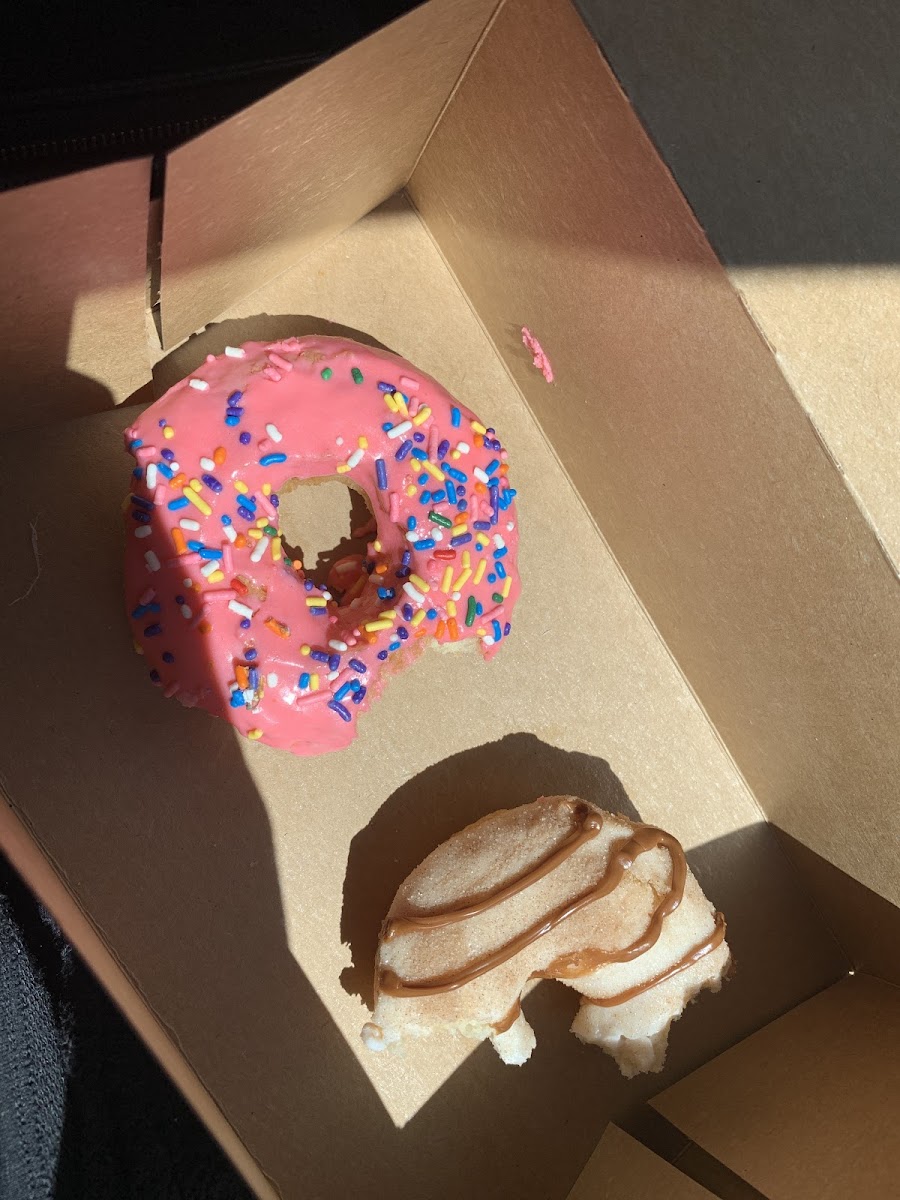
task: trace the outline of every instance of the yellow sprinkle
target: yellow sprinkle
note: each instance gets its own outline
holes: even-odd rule
[[[256,528],[263,529],[269,522],[268,517],[262,517],[256,519]]]
[[[249,488],[247,484],[239,480],[234,481],[234,486],[237,491],[242,494],[246,494],[249,492]]]
[[[480,536],[476,539],[476,548],[480,551],[484,550],[489,544],[487,539]]]
[[[263,735],[263,731],[257,728],[253,728],[248,731],[247,734],[248,739],[253,740],[257,740],[261,739]]]
[[[189,500],[193,504],[206,516],[211,515],[212,510],[208,504],[201,498],[193,488],[185,487],[182,491],[183,496]]]
[[[198,493],[202,491],[203,485],[201,481],[195,478],[190,480],[188,486]]]
[[[451,592],[460,592],[472,575],[471,569],[464,568],[451,587]]]
[[[368,438],[364,435],[360,435],[358,438],[358,444],[359,448],[364,449],[368,449]]]
[[[457,614],[456,609],[456,604],[451,598],[447,602],[446,609],[448,618],[449,617],[455,618]]]
[[[512,583],[512,576],[508,574],[504,581],[501,593],[504,599],[508,598]]]
[[[350,467],[345,463],[342,463],[337,465],[335,469],[338,474],[346,473],[350,471]]]
[[[364,627],[367,632],[377,632],[386,629],[392,628],[392,621],[388,620],[378,620],[366,623],[365,627]]]
[[[416,574],[411,574],[409,577],[409,581],[419,590],[424,593],[427,593],[430,589],[430,585]]]
[[[382,544],[381,544],[380,540],[375,540],[373,543],[373,549],[377,552],[381,552],[382,548]]]
[[[310,690],[315,691],[319,690],[319,674],[311,674],[310,679]]]
[[[414,627],[418,626],[425,618],[426,613],[425,609],[420,609],[415,613],[410,622],[410,625]]]
[[[164,426],[163,432],[164,438],[168,439],[172,439],[175,435],[175,430],[170,426]]]
[[[443,471],[442,471],[428,460],[425,460],[421,462],[422,467],[437,480],[441,482],[445,481],[446,477]]]
[[[272,560],[277,562],[282,560],[282,543],[280,537],[273,537],[271,542]]]
[[[464,522],[453,526],[451,529],[451,537],[455,537],[468,531],[468,524]]]
[[[408,408],[405,400],[403,394],[396,390],[393,394],[393,398],[397,407],[396,406],[396,411],[405,417],[408,417]]]
[[[388,609],[383,611],[379,613],[379,618],[384,619],[394,620],[398,617],[397,611],[392,609]]]
[[[255,540],[260,540],[263,536],[261,529],[247,529],[247,535],[251,538]]]
[[[269,496],[271,493],[272,488],[270,483],[267,482],[263,484],[262,489],[264,495]]]
[[[306,599],[306,606],[314,608],[322,608],[327,607],[327,601],[321,597],[311,597]]]
[[[479,562],[473,580],[473,585],[476,586],[480,583],[486,570],[487,560],[482,558]]]
[[[483,436],[486,432],[486,428],[479,421],[472,420],[470,424],[473,431]]]
[[[461,452],[455,449],[451,451],[450,456],[452,460],[456,461],[461,458]]]
[[[208,583],[212,584],[221,582],[225,579],[224,573],[220,570],[211,573],[207,578]]]
[[[487,630],[483,628],[478,628],[476,631],[476,636],[483,637],[487,636]]]
[[[300,653],[304,656],[308,656],[311,652],[311,646],[308,644],[303,644],[300,648]]]
[[[414,485],[408,485],[405,489],[407,496],[411,497],[416,495],[418,488]]]
[[[393,393],[384,393],[384,399],[387,406],[392,413],[396,413],[398,410],[396,402]]]
[[[464,569],[471,567],[471,563],[470,552],[467,550],[463,550],[462,555],[462,565]]]
[[[447,566],[444,571],[441,584],[441,591],[445,594],[449,594],[451,589],[451,585],[453,570],[451,566]]]
[[[420,426],[426,421],[431,414],[431,409],[427,405],[419,410],[414,418],[412,418],[414,426]]]

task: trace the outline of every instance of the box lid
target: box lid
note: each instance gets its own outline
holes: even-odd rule
[[[711,1200],[713,1193],[655,1154],[615,1125],[609,1125],[566,1200],[661,1200]]]

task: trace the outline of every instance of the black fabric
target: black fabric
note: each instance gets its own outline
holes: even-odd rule
[[[0,856],[0,1200],[249,1200],[251,1195],[217,1146],[128,1025],[45,910],[40,907],[4,857]]]

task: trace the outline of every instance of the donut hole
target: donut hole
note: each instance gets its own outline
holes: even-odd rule
[[[311,479],[290,479],[279,488],[280,505],[279,512],[283,549],[288,558],[302,561],[306,575],[317,583],[328,585],[335,565],[352,556],[365,556],[367,543],[374,537],[375,524],[372,510],[364,493],[336,475]]]

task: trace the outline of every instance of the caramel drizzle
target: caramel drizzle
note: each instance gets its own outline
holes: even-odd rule
[[[381,972],[377,987],[382,993],[396,997],[423,997],[447,993],[462,987],[510,959],[588,905],[610,894],[641,854],[660,847],[669,850],[672,863],[672,874],[669,890],[655,909],[644,933],[630,945],[618,951],[586,951],[558,959],[540,975],[561,979],[576,978],[594,971],[600,964],[629,961],[648,951],[659,939],[665,918],[675,911],[683,897],[687,866],[682,848],[673,836],[655,827],[640,825],[610,858],[603,876],[595,885],[501,947],[459,971],[412,983],[401,980],[393,971],[386,969]],[[485,912],[542,879],[569,858],[580,846],[597,835],[602,827],[602,816],[585,806],[580,812],[581,826],[544,860],[496,892],[477,901],[447,912],[399,918],[389,921],[383,933],[384,941],[413,930],[440,928]]]

